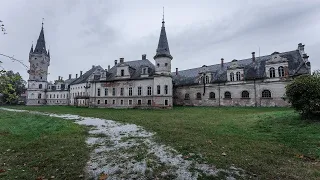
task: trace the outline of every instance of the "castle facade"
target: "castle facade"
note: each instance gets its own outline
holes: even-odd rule
[[[168,41],[165,29],[165,23],[163,19],[158,46],[154,58],[154,63],[148,60],[144,53],[139,60],[127,61],[123,58],[114,61],[114,65],[105,69],[100,66],[93,66],[84,74],[81,70],[73,79],[71,73],[65,81],[60,75],[54,83],[49,83],[47,79],[48,69],[50,62],[50,54],[45,45],[44,30],[42,26],[38,40],[35,49],[32,45],[29,55],[30,67],[27,94],[27,105],[69,105],[73,106],[123,108],[171,108],[175,105],[196,106],[285,106],[289,105],[285,98],[285,86],[297,76],[311,73],[311,66],[307,55],[304,50],[304,45],[299,43],[297,49],[281,53],[277,52],[256,58],[254,51],[249,59],[235,60],[226,63],[222,57],[220,64],[199,67],[180,71],[176,68],[176,72],[171,72],[171,62],[173,58],[170,53]]]

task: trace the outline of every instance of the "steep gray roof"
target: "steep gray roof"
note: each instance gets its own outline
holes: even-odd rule
[[[41,54],[43,53],[47,54],[44,35],[43,23],[42,26],[37,42],[36,46],[33,52],[33,53],[37,54]]]
[[[71,83],[69,84],[72,85],[79,84],[87,82],[89,78],[93,73],[94,72],[98,69],[104,70],[103,69],[99,64],[98,66],[94,66],[89,70],[83,74],[83,75],[77,78]]]
[[[76,78],[70,78],[72,79],[68,79],[64,80],[65,85],[66,84],[71,84],[74,80],[75,82]]]
[[[149,75],[150,76],[154,75],[155,69],[154,65],[147,59],[143,59],[145,60],[140,60],[128,61],[121,63],[118,64],[114,66],[107,72],[107,76],[106,77],[107,81],[112,81],[116,80],[117,67],[122,66],[129,66],[130,79],[143,79],[141,76],[142,70],[144,67],[148,67],[149,73],[148,71]]]
[[[199,73],[204,72],[210,72],[212,75],[212,83],[225,82],[227,81],[227,69],[232,67],[232,62],[222,64],[224,65],[218,64],[179,71],[177,76],[175,72],[172,73],[173,81],[176,86],[183,85],[187,85],[198,84],[199,78],[200,77]],[[244,80],[261,79],[266,76],[265,67],[267,61],[271,59],[272,55],[265,55],[267,56],[256,57],[255,62],[250,58],[241,60],[237,60],[237,66],[244,68]],[[301,56],[299,50],[290,51],[279,53],[280,57],[287,58],[288,64],[289,76],[292,76],[309,73],[310,64],[306,64],[304,60]]]
[[[160,36],[158,44],[158,47],[156,51],[156,56],[155,54],[154,59],[156,59],[158,57],[168,57],[172,59],[173,58],[170,53],[168,42],[165,29],[165,23],[163,19],[162,23],[161,32],[160,31]]]

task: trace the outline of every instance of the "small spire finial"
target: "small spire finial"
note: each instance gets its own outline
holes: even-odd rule
[[[163,9],[163,16],[162,23],[164,23],[164,6]]]
[[[44,22],[44,18],[42,18],[42,27],[43,29]]]

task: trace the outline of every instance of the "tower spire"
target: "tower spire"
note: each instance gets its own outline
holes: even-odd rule
[[[39,54],[43,54],[43,53],[47,54],[45,43],[44,32],[43,23],[44,25],[43,21],[44,17],[42,20],[42,25],[40,33],[37,41],[36,46],[34,50],[34,53]]]
[[[32,47],[31,45],[30,53],[33,53],[33,41],[32,43]]]
[[[168,42],[166,34],[164,17],[164,6],[163,9],[163,14],[162,25],[161,29],[160,36],[158,44],[158,47],[156,51],[156,56],[155,54],[154,59],[156,59],[158,57],[167,57],[171,59],[173,58],[170,53]]]

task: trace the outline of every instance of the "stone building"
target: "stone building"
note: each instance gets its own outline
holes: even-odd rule
[[[154,63],[148,60],[145,54],[138,60],[127,61],[123,58],[114,61],[114,66],[104,69],[100,66],[94,66],[83,74],[81,70],[79,75],[71,79],[71,73],[66,81],[60,75],[54,83],[48,83],[47,78],[47,74],[50,63],[50,55],[45,46],[43,25],[37,43],[36,48],[31,47],[29,58],[30,65],[27,96],[27,105],[67,105],[92,107],[137,108],[170,108],[174,105],[197,106],[287,106],[288,104],[285,100],[285,87],[294,77],[304,74],[310,74],[311,69],[307,54],[304,51],[304,46],[300,43],[297,49],[281,53],[277,52],[256,58],[254,51],[251,58],[240,60],[235,59],[230,62],[226,62],[222,58],[220,64],[199,67],[180,71],[176,68],[176,72],[171,72],[171,61],[173,58],[170,53],[168,41],[165,29],[165,23],[163,19],[157,50],[154,58]]]
[[[177,70],[173,75],[174,89],[174,105],[204,106],[287,106],[288,102],[285,99],[285,87],[294,77],[304,74],[310,74],[311,69],[307,54],[304,51],[304,46],[300,42],[297,49],[283,53],[275,52],[270,55],[259,57],[255,57],[254,51],[251,58],[240,60],[235,59],[227,63],[222,58],[220,64],[206,66],[180,71]]]

